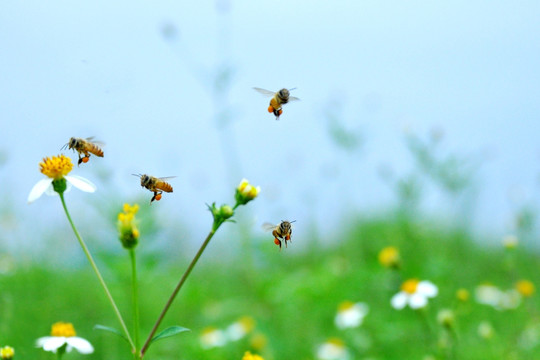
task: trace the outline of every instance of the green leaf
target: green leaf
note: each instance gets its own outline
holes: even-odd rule
[[[151,344],[152,343],[158,340],[173,336],[179,333],[187,331],[191,331],[192,330],[179,326],[171,326],[158,334],[151,340]]]
[[[124,339],[125,341],[129,343],[128,339],[125,337],[123,333],[122,333],[118,330],[114,328],[109,327],[98,324],[93,327],[95,328],[93,329],[106,331],[117,335]]]

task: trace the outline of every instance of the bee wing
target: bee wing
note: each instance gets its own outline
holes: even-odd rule
[[[266,90],[261,88],[253,87],[254,90],[265,96],[268,96],[273,97],[276,93],[277,92]]]
[[[169,179],[176,178],[176,176],[169,176],[165,177],[160,177],[157,179],[161,180],[165,180]]]
[[[289,101],[299,101],[300,99],[296,97],[290,96],[289,97]]]
[[[262,224],[262,229],[265,231],[270,232],[274,230],[277,226],[277,225],[269,223],[270,222],[266,222]]]
[[[104,142],[98,140],[94,140],[95,137],[93,136],[89,137],[85,138],[87,139],[84,139],[90,142],[95,145],[102,147],[106,145]]]

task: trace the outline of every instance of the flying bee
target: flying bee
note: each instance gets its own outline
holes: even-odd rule
[[[283,111],[282,110],[282,105],[286,104],[290,101],[301,100],[296,97],[290,96],[290,91],[296,88],[288,89],[284,88],[276,92],[271,91],[255,87],[253,89],[262,94],[266,96],[270,96],[272,97],[269,104],[268,111],[269,113],[273,113],[276,117],[276,120],[278,120]]]
[[[93,154],[99,157],[103,157],[105,152],[100,148],[104,145],[102,142],[94,141],[92,136],[85,139],[81,138],[71,137],[68,143],[64,145],[61,149],[62,150],[66,148],[72,149],[78,152],[79,159],[78,160],[78,166],[82,162],[87,163],[89,160],[90,154]],[[84,153],[84,157],[80,156]]]
[[[286,248],[287,246],[287,241],[291,241],[292,228],[292,224],[296,221],[290,221],[282,220],[280,224],[276,225],[269,223],[264,223],[262,226],[265,231],[271,231],[274,238],[274,243],[279,246],[281,251],[282,242],[280,239],[284,240]]]
[[[163,180],[174,178],[174,176],[169,177],[165,177],[159,178],[144,174],[131,174],[138,177],[139,177],[141,181],[141,186],[149,190],[154,193],[153,198],[152,196],[151,203],[155,200],[158,201],[161,199],[162,195],[161,195],[163,191],[170,193],[173,192],[173,187],[168,183]]]

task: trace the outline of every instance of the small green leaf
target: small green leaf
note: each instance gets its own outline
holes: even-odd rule
[[[95,328],[93,329],[106,331],[117,335],[124,339],[125,341],[129,343],[128,339],[125,337],[123,333],[122,333],[118,330],[114,328],[109,327],[98,324],[93,327]]]
[[[151,341],[152,343],[158,340],[173,336],[179,333],[187,331],[191,331],[192,330],[179,326],[172,326],[157,334]]]

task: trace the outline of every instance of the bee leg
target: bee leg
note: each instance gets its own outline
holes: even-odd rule
[[[282,244],[281,240],[279,240],[276,236],[274,242],[274,243],[280,247],[280,252],[281,250]]]

